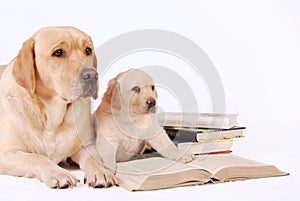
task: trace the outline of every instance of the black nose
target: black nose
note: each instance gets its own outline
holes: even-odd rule
[[[92,68],[83,68],[80,73],[80,77],[83,81],[90,82],[96,82],[98,79],[98,74],[96,70]]]
[[[148,99],[146,103],[149,107],[150,108],[156,105],[156,100],[152,98]]]

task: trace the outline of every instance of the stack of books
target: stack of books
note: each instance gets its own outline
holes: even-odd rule
[[[158,118],[160,123],[164,128],[169,136],[181,151],[189,151],[197,155],[206,154],[228,153],[232,152],[233,140],[237,138],[242,138],[244,137],[243,133],[246,128],[242,126],[238,126],[238,114],[227,114],[205,113],[184,113],[169,112],[158,114]]]

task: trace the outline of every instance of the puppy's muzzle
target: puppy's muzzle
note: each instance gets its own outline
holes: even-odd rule
[[[82,97],[86,98],[95,95],[98,89],[98,74],[96,70],[97,69],[91,68],[83,68],[80,73],[80,79],[83,85],[83,93]]]
[[[155,113],[156,111],[156,100],[154,98],[149,98],[146,102],[147,107],[148,105],[148,112]]]
[[[147,100],[146,103],[147,104],[149,108],[155,107],[156,103],[156,100],[153,98],[151,98]]]

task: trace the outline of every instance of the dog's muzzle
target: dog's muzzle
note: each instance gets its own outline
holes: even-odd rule
[[[98,87],[98,74],[96,70],[97,69],[91,68],[83,68],[80,73],[80,79],[83,85],[83,92],[82,97],[85,98],[93,96],[97,93]]]

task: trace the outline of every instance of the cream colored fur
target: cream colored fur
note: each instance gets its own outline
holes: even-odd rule
[[[149,75],[142,71],[137,69],[132,69],[121,73],[109,81],[108,88],[103,97],[100,105],[94,115],[95,128],[97,136],[96,141],[96,147],[103,160],[104,164],[114,170],[116,169],[116,162],[128,161],[134,154],[142,154],[146,148],[153,148],[165,157],[173,160],[177,160],[185,163],[193,160],[194,156],[189,153],[181,153],[169,138],[164,130],[159,124],[155,115],[156,105],[150,108],[147,102],[151,100],[157,102],[157,94],[153,80]],[[137,92],[135,89],[139,89]]]
[[[90,97],[97,95],[90,93],[86,94],[85,85],[80,79],[80,73],[83,68],[96,69],[96,57],[86,53],[86,48],[94,48],[91,39],[83,32],[72,27],[47,27],[36,32],[31,38],[24,42],[23,46],[18,55],[6,66],[1,69],[2,74],[0,84],[0,173],[17,176],[37,178],[51,188],[65,188],[75,186],[79,180],[65,169],[56,165],[69,157],[78,164],[85,173],[85,180],[88,185],[94,187],[106,187],[114,184],[114,178],[110,171],[105,169],[95,149],[95,142],[90,113]],[[54,52],[60,49],[65,53],[61,56],[55,56]]]

